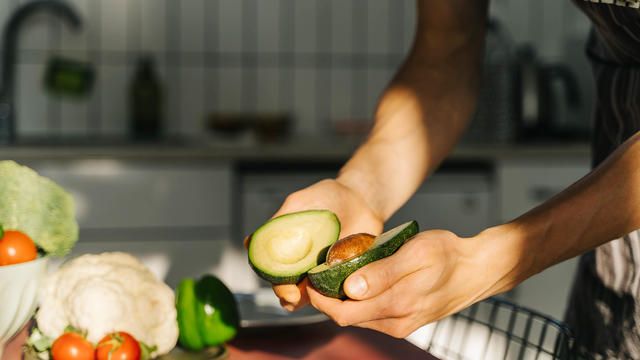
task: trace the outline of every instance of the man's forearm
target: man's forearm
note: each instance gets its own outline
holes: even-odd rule
[[[338,181],[359,193],[384,222],[412,195],[428,174],[434,170],[451,150],[464,130],[475,109],[475,101],[480,81],[486,12],[486,3],[482,1],[469,2],[465,0],[441,0],[432,2],[419,1],[419,21],[413,50],[392,82],[380,99],[375,115],[375,125],[368,139],[341,170]]]
[[[491,249],[492,256],[487,255],[488,265],[512,269],[494,288],[492,294],[506,290],[527,278],[555,264],[588,251],[611,240],[622,236],[640,228],[640,132],[623,144],[603,163],[589,174],[558,195],[511,222],[485,231],[476,237],[476,251]]]

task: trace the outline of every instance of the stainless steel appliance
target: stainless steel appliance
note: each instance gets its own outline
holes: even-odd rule
[[[517,138],[521,141],[529,141],[563,139],[581,139],[587,136],[585,129],[573,125],[572,117],[580,115],[581,96],[577,78],[573,71],[567,64],[557,63],[545,63],[538,58],[533,47],[526,45],[518,49],[516,57],[514,80],[515,80],[515,107],[517,127]]]

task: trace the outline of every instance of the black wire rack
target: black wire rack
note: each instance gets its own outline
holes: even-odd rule
[[[575,359],[571,351],[574,339],[567,325],[548,316],[515,304],[504,299],[490,298],[477,303],[462,311],[424,328],[423,347],[433,355],[444,360],[492,360],[497,359],[506,360],[510,359],[535,360]]]

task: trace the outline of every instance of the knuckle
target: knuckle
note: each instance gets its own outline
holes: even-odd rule
[[[350,324],[344,317],[340,316],[336,316],[332,317],[332,319],[336,324],[342,327],[345,327],[350,325]]]
[[[414,305],[405,301],[404,301],[400,303],[399,303],[395,306],[394,307],[391,316],[398,318],[404,317],[412,314],[414,310]]]
[[[390,330],[389,335],[394,337],[397,338],[404,338],[410,335],[412,332],[411,328],[405,323],[404,322],[400,322]]]
[[[397,309],[394,315],[396,317],[404,317],[413,314],[415,305],[414,303],[407,301],[403,301],[403,302],[399,304],[400,305],[396,307]]]
[[[298,191],[291,193],[285,197],[285,198],[283,202],[283,207],[285,207],[288,205],[289,205],[294,202],[296,197],[298,193]]]
[[[399,328],[394,328],[390,330],[388,334],[393,337],[397,338],[401,338],[403,337],[401,332]]]
[[[411,335],[412,331],[405,327],[400,329],[397,335],[398,338],[405,338],[410,335]]]
[[[417,303],[412,296],[408,296],[408,294],[403,291],[403,287],[396,286],[392,288],[390,298],[395,300],[387,302],[385,306],[386,314],[392,317],[401,318],[412,314],[416,311]]]
[[[379,280],[377,284],[379,288],[376,292],[381,293],[389,289],[393,285],[394,277],[394,266],[378,266],[378,269],[373,269],[378,273],[377,277]],[[387,264],[390,265],[392,264]]]

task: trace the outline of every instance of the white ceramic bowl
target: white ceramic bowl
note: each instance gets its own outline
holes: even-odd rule
[[[44,278],[47,274],[47,268],[49,261],[49,257],[42,257],[35,260],[19,264],[4,266],[0,266],[0,359],[5,345],[19,330],[21,330],[31,317],[36,309],[40,287]]]

